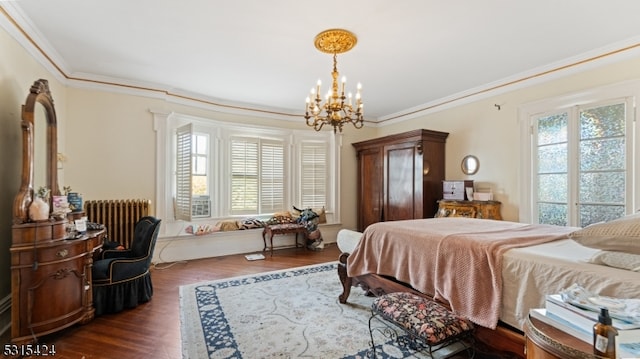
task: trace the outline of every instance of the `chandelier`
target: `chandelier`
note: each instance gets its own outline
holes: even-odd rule
[[[357,84],[357,91],[353,100],[351,92],[345,96],[346,77],[342,77],[340,89],[338,83],[337,54],[349,51],[356,45],[357,39],[355,35],[347,30],[337,29],[331,29],[319,33],[314,40],[315,47],[321,52],[333,54],[332,86],[325,96],[324,103],[321,97],[321,81],[318,80],[316,87],[311,89],[311,94],[306,99],[305,119],[308,126],[312,127],[319,132],[326,123],[334,127],[334,134],[338,129],[341,133],[344,123],[351,123],[357,129],[363,128],[363,105],[361,97],[361,84]]]

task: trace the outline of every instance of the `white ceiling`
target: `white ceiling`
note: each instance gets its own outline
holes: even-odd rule
[[[313,39],[321,31],[332,28],[344,28],[357,34],[358,42],[354,49],[338,56],[338,71],[347,78],[347,88],[354,91],[356,82],[362,82],[366,119],[379,121],[440,104],[630,46],[634,51],[640,41],[640,1],[634,0],[403,0],[391,2],[382,0],[318,1],[288,0],[245,0],[223,1],[201,0],[16,0],[0,4],[67,78],[95,80],[145,87],[258,110],[272,110],[287,114],[303,114],[305,96],[320,77],[324,85],[323,93],[329,88],[332,57],[315,49]]]

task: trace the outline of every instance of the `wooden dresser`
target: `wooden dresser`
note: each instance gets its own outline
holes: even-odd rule
[[[356,150],[358,165],[358,230],[362,231],[370,224],[383,221],[414,219],[433,217],[437,209],[437,200],[442,198],[442,182],[445,172],[445,143],[449,133],[420,129],[360,142],[352,144]]]
[[[65,212],[52,212],[50,196],[61,196],[58,183],[57,118],[47,79],[39,79],[32,84],[22,109],[21,124],[22,132],[22,163],[21,186],[13,201],[12,244],[10,249],[12,294],[11,309],[12,318],[11,329],[11,341],[17,345],[37,341],[37,337],[52,333],[77,323],[86,323],[94,317],[91,279],[92,274],[93,252],[102,246],[106,230],[91,231],[81,236],[67,239]],[[36,192],[41,197],[36,199]]]
[[[12,229],[13,233],[13,244],[11,248],[12,304],[12,316],[11,337],[13,343],[24,343],[34,341],[37,337],[58,331],[77,323],[86,323],[95,317],[92,297],[91,274],[94,251],[102,246],[106,230],[90,231],[76,239],[65,239],[66,233],[65,228],[66,220],[56,221],[55,220],[14,225]]]
[[[446,200],[438,200],[439,207],[435,217],[463,217],[487,219],[502,220],[501,211],[501,202],[497,201],[468,201]]]

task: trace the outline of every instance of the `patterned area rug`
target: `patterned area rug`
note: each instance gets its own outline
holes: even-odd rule
[[[368,326],[372,298],[365,296],[363,291],[354,288],[349,298],[349,304],[340,304],[337,298],[342,290],[335,263],[323,264],[189,285],[180,287],[180,304],[183,359],[218,358],[366,358],[369,351],[370,337]],[[378,349],[377,358],[422,358],[426,356],[400,349],[387,339],[374,337]]]

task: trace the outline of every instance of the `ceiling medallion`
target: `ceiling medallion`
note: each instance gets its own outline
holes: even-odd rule
[[[340,29],[329,29],[331,30],[326,30],[320,33],[315,37],[314,44],[317,49],[322,52],[332,54],[343,53],[352,49],[357,44],[357,39],[355,35],[349,31]]]
[[[318,80],[316,87],[311,89],[311,95],[306,98],[305,120],[308,126],[312,127],[319,132],[325,124],[333,125],[334,133],[338,131],[342,132],[342,128],[345,123],[352,123],[356,129],[363,128],[363,103],[361,97],[361,86],[358,82],[354,105],[351,92],[345,97],[346,78],[342,77],[340,90],[338,85],[337,54],[349,51],[357,44],[357,37],[349,31],[341,29],[330,29],[320,33],[315,37],[314,45],[320,52],[333,54],[332,86],[326,95],[324,104],[320,95],[321,80]]]

